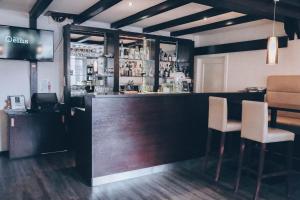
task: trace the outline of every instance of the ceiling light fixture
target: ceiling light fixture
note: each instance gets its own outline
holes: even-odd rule
[[[203,20],[205,21],[209,18],[206,17],[204,17]]]
[[[232,21],[228,21],[226,24],[228,27],[228,25],[232,25],[234,23]]]
[[[131,0],[128,4],[130,7],[133,6],[133,2]]]
[[[273,65],[278,64],[278,56],[279,50],[278,37],[276,36],[275,35],[276,16],[277,1],[278,2],[280,1],[278,0],[274,0],[274,14],[273,23],[272,36],[268,38],[267,51],[267,62],[265,62],[269,65]]]

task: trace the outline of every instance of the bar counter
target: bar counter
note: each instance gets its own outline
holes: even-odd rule
[[[239,118],[241,110],[240,102],[245,99],[250,100],[263,101],[264,97],[264,93],[189,93],[187,94],[155,94],[117,95],[89,96],[85,96],[85,108],[75,108],[71,121],[72,132],[75,133],[76,141],[76,165],[78,170],[89,184],[93,186],[97,185],[139,176],[163,170],[175,163],[198,158],[204,154],[205,144],[207,135],[208,113],[208,96],[218,96],[228,98],[229,106],[229,118]]]

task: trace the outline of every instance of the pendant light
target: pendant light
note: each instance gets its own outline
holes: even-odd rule
[[[272,36],[268,38],[267,51],[267,64],[269,65],[273,65],[278,64],[278,50],[279,46],[278,41],[278,37],[275,36],[275,32],[276,16],[276,10],[277,2],[279,2],[279,0],[274,0],[274,12],[273,27],[273,31]]]

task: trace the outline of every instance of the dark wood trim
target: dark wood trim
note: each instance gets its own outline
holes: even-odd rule
[[[111,24],[111,28],[120,28],[137,22],[154,16],[159,14],[176,8],[187,4],[191,2],[190,0],[168,0],[166,1],[161,3],[157,5],[151,7],[135,14],[115,22]]]
[[[92,36],[86,35],[76,38],[71,38],[71,41],[74,42],[82,42],[82,40],[85,40],[91,37]]]
[[[75,14],[65,13],[53,11],[48,11],[43,15],[48,16],[50,16],[56,18],[60,17],[64,18],[73,19],[78,15]]]
[[[46,9],[52,2],[54,0],[37,0],[35,4],[33,6],[29,13],[29,27],[35,29],[37,28],[37,20],[38,18]],[[31,61],[30,64],[30,95],[31,95],[38,92],[38,63],[35,61]]]
[[[239,18],[230,19],[218,22],[200,26],[186,29],[181,30],[177,31],[171,32],[171,36],[180,36],[189,34],[198,33],[205,31],[232,26],[244,23],[246,23],[254,21],[261,20],[262,18],[250,16],[246,15],[247,16],[237,17]]]
[[[290,40],[294,40],[295,39],[295,35],[297,35],[299,39],[300,37],[300,20],[288,18],[284,22],[284,27],[285,31],[288,36]]]
[[[96,3],[81,13],[74,18],[74,24],[80,24],[94,17],[104,11],[110,8],[121,1],[122,0],[101,0]]]
[[[245,0],[241,1],[233,0],[194,0],[195,3],[206,5],[217,8],[229,9],[235,12],[237,12],[254,16],[256,16],[268,19],[273,19],[273,4],[271,1],[253,0]],[[278,21],[283,21],[288,17],[293,18],[300,19],[300,10],[298,7],[287,5],[281,5],[281,0],[278,4],[277,10],[276,17]]]
[[[281,0],[279,5],[283,4],[299,7],[300,9],[300,1],[296,0]]]
[[[120,53],[119,48],[119,34],[120,33],[116,32],[114,34],[114,86],[113,91],[115,92],[119,92],[119,73],[120,75],[119,68],[119,51]]]
[[[73,41],[75,40],[71,39],[71,42],[75,42],[84,44],[99,45],[104,45],[104,41],[98,41],[88,40],[81,42]]]
[[[200,20],[206,18],[212,17],[230,12],[229,10],[220,9],[216,8],[212,8],[207,10],[193,14],[179,18],[169,21],[151,26],[147,27],[143,29],[143,32],[153,32],[165,29],[172,27],[177,26],[188,23]]]
[[[224,44],[208,46],[194,48],[194,56],[201,55],[218,54],[223,53],[227,53],[240,52],[247,51],[262,50],[267,49],[267,39],[262,39],[258,40],[248,41],[241,42]],[[283,37],[279,37],[279,48],[284,48],[288,46],[288,37],[284,36]]]
[[[155,41],[155,72],[154,87],[154,91],[157,92],[159,88],[159,76],[160,60],[160,41],[161,40],[157,39]]]
[[[63,27],[63,31],[64,45],[63,49],[64,55],[63,54],[64,58],[64,102],[67,106],[68,107],[70,106],[70,99],[71,95],[70,92],[71,92],[69,76],[70,72],[69,70],[70,68],[70,57],[71,53],[70,52],[71,40],[70,36],[71,32],[71,26],[69,25],[67,25]],[[67,108],[68,111],[70,111],[70,109],[71,108]]]
[[[30,19],[30,27],[32,28],[36,28],[37,24],[36,19],[37,21],[37,19],[48,7],[53,1],[54,0],[37,0],[35,4],[33,6],[29,13]]]

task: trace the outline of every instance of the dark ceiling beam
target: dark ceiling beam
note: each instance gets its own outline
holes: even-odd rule
[[[85,41],[92,36],[86,35],[85,35],[77,38],[72,38],[72,42],[80,42]]]
[[[273,20],[273,3],[268,1],[256,0],[194,0],[195,3],[206,5],[213,7],[220,8],[229,9],[233,11],[241,13],[260,17]],[[300,19],[300,10],[298,7],[286,5],[281,4],[281,0],[278,4],[277,11],[277,15],[276,17],[278,21],[284,21],[287,17],[291,18]]]
[[[35,4],[33,6],[29,13],[30,19],[30,27],[32,28],[36,28],[37,24],[37,19],[48,7],[52,2],[54,0],[37,0]]]
[[[59,17],[64,18],[73,19],[78,15],[74,14],[66,13],[51,11],[47,11],[44,15],[46,16],[50,16],[54,18],[61,18]]]
[[[280,0],[279,4],[280,3],[281,5],[281,3],[289,5],[296,6],[300,8],[300,1],[298,0]]]
[[[116,4],[122,1],[123,0],[101,0],[99,1],[84,11],[74,18],[74,24],[80,24],[94,17],[104,11],[110,8]]]
[[[263,50],[268,48],[267,47],[268,39],[258,39],[260,40],[245,41],[241,42],[231,43],[216,45],[200,47],[196,47],[194,50],[194,54],[195,56],[202,55],[219,54],[226,53],[240,52],[249,51]],[[284,48],[288,47],[288,37],[284,36],[283,37],[279,37],[279,48]]]
[[[218,22],[200,26],[194,27],[187,29],[171,32],[171,36],[179,36],[191,34],[195,33],[199,33],[205,31],[212,30],[220,28],[227,27],[244,23],[246,23],[259,20],[262,19],[262,18],[250,16],[246,15],[247,16],[237,17],[239,18],[230,19]]]
[[[187,4],[191,2],[191,0],[168,0],[159,4],[137,13],[128,17],[115,22],[111,24],[111,28],[119,28],[135,23],[140,21],[168,11]]]
[[[207,10],[193,14],[179,18],[169,21],[155,25],[147,27],[143,29],[143,32],[153,32],[165,29],[172,27],[177,26],[184,24],[189,23],[207,18],[212,17],[230,12],[229,10],[220,9],[216,8],[212,8]]]

